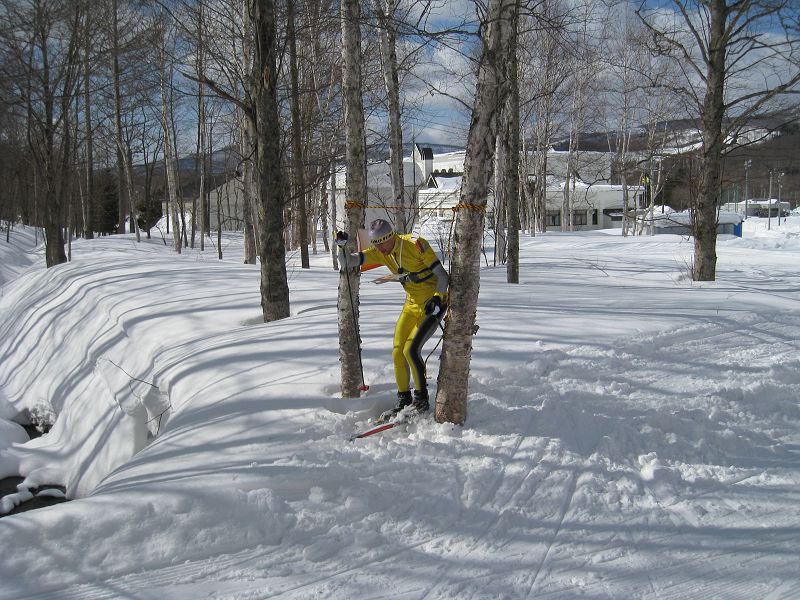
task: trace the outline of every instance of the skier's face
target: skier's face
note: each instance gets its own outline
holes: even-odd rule
[[[375,248],[379,250],[382,253],[386,255],[390,253],[394,247],[395,237],[393,234],[389,239],[379,244],[375,244]]]

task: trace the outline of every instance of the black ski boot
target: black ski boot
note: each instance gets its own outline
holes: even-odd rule
[[[416,412],[423,413],[429,410],[429,397],[427,389],[421,390],[415,390],[413,396],[413,400],[412,404]]]
[[[412,395],[410,391],[406,391],[402,392],[398,391],[397,396],[397,401],[395,405],[392,409],[383,412],[375,421],[379,424],[387,422],[394,417],[406,407],[412,404]]]

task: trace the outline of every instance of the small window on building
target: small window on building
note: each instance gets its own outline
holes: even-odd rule
[[[548,228],[549,227],[561,226],[561,216],[560,212],[556,211],[548,211],[547,214],[546,220]]]

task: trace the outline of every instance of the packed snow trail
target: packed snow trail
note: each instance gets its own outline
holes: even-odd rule
[[[626,239],[600,234],[575,234],[523,240],[521,285],[507,286],[504,269],[484,269],[472,367],[467,427],[438,426],[429,416],[401,431],[350,442],[346,438],[371,416],[388,407],[391,397],[390,335],[400,304],[397,288],[364,285],[361,297],[365,368],[372,390],[364,399],[338,399],[334,291],[337,277],[319,256],[311,272],[292,271],[293,318],[265,325],[258,322],[257,273],[245,266],[214,262],[201,265],[148,245],[131,268],[142,285],[121,288],[103,283],[125,275],[111,240],[99,242],[86,271],[77,262],[46,277],[74,277],[90,283],[88,308],[64,294],[46,304],[53,325],[36,331],[42,349],[65,328],[88,353],[124,363],[131,351],[168,396],[173,409],[162,431],[134,456],[112,469],[86,497],[59,506],[0,519],[0,544],[11,549],[0,561],[0,599],[213,598],[237,599],[288,598],[514,599],[525,598],[792,598],[800,595],[798,502],[800,498],[800,275],[788,267],[800,253],[739,240],[721,244],[719,282],[693,285],[682,273],[689,244],[678,238]],[[38,364],[32,391],[62,389],[65,401],[82,389],[65,355]],[[38,320],[18,288],[12,288],[16,321],[7,325],[6,353]],[[35,368],[18,359],[13,376],[0,364],[0,390],[21,390],[19,403],[27,401],[21,383]]]

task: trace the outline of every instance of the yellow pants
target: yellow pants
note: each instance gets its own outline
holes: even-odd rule
[[[422,347],[432,335],[439,323],[443,313],[438,316],[425,315],[424,308],[416,304],[406,302],[396,323],[392,355],[398,392],[409,391],[412,376],[416,390],[427,390],[425,364],[421,356]]]

